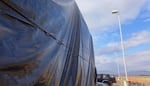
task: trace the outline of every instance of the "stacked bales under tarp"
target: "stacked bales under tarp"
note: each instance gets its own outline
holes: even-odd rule
[[[95,69],[94,54],[93,49],[92,38],[89,32],[86,24],[83,19],[77,6],[74,0],[0,0],[0,86],[94,86],[95,84],[94,80],[95,74]]]

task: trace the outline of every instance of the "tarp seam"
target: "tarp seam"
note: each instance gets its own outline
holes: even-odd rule
[[[4,0],[0,0],[0,1],[6,5],[13,10],[23,17],[32,24],[32,26],[36,27],[41,31],[45,33],[45,35],[50,36],[48,37],[53,37],[51,38],[57,41],[57,44],[62,45],[64,45],[65,47],[65,45],[62,41],[58,40],[55,36],[50,33],[42,28],[31,20],[22,13],[20,12],[9,4]]]

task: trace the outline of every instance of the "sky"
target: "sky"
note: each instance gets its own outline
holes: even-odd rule
[[[124,67],[123,63],[121,46],[120,41],[120,36],[119,32],[118,19],[116,14],[112,14],[112,10],[118,10],[120,15],[122,31],[123,35],[123,40],[125,48],[125,58],[127,69],[128,72],[135,71],[150,71],[150,0],[76,0],[77,4],[92,35],[93,39],[95,56],[95,62],[97,69],[98,73],[117,73],[117,65],[119,65],[118,69],[119,68],[120,72],[124,72]]]

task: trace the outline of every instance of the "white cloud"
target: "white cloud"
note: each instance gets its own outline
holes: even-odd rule
[[[150,31],[148,30],[144,30],[142,31],[137,33],[133,33],[129,39],[124,41],[125,50],[126,49],[140,46],[141,45],[150,43],[150,37],[149,39],[150,35]],[[106,45],[107,46],[101,49],[97,50],[96,55],[104,55],[113,54],[114,52],[118,53],[117,52],[121,51],[120,42],[116,42],[112,43],[109,43]]]
[[[96,62],[94,63],[98,64],[101,63],[99,64],[104,64],[112,62],[112,59],[108,58],[106,57],[108,56],[99,56],[97,57],[96,58]]]
[[[125,56],[126,61],[127,65],[127,70],[128,72],[135,71],[149,71],[150,67],[149,64],[150,66],[150,50],[146,50],[144,51],[138,52]],[[99,72],[102,71],[106,71],[106,70],[112,73],[117,73],[117,65],[118,63],[120,67],[120,71],[123,72],[124,72],[124,69],[122,57],[112,58],[105,56],[106,57],[102,56],[103,57],[98,56],[97,58],[96,56],[96,65],[97,69]]]
[[[116,67],[115,60],[111,58],[109,58],[106,56],[96,56],[95,60],[96,66],[98,72],[107,72],[116,70],[115,65]]]
[[[150,69],[150,65],[149,67],[150,64],[149,60],[150,62],[150,50],[147,50],[139,52],[126,56],[126,60],[127,66],[128,71],[132,71],[136,70],[147,71]],[[119,60],[119,64],[122,65],[124,65],[122,63],[122,59],[120,58],[115,59],[118,60]]]
[[[146,4],[147,6],[147,10],[149,10],[150,12],[150,0],[147,0]]]
[[[83,15],[83,16],[85,19],[91,31],[96,30],[101,30],[105,28],[107,28],[112,25],[117,23],[117,17],[116,17],[113,15],[111,13],[112,10],[117,9],[119,10],[121,14],[121,18],[122,22],[124,22],[135,19],[138,15],[141,9],[141,8],[146,1],[147,0],[76,0],[77,3]]]
[[[147,0],[147,1],[144,6],[143,11],[142,9],[143,13],[138,17],[144,22],[149,22],[150,20],[150,0],[149,1]]]
[[[150,43],[150,38],[149,40],[150,35],[150,31],[148,30],[143,30],[143,31],[136,33],[132,34],[131,38],[126,41],[125,40],[125,44],[124,42],[126,48],[134,47],[138,46],[142,44]]]
[[[100,50],[97,50],[96,53],[95,59],[96,63],[96,66],[98,70],[98,71],[103,70],[113,71],[117,70],[116,66],[116,62],[118,62],[118,60],[122,70],[123,73],[123,63],[122,58],[121,56],[114,58],[113,58],[108,55],[116,55],[114,54],[121,51],[120,47],[118,47],[120,43],[121,42],[117,42],[115,43],[110,43],[106,45],[108,46]],[[129,71],[140,70],[146,70],[150,69],[150,62],[149,64],[150,58],[150,50],[148,51],[143,51],[135,53],[132,53],[127,56],[125,56],[127,64],[128,64],[128,69]],[[150,35],[150,31],[148,30],[143,30],[143,31],[135,33],[133,33],[129,39],[125,41],[126,51],[129,48],[133,47],[137,47],[143,44],[147,44],[150,43],[150,38],[149,40]]]
[[[150,18],[148,18],[143,21],[145,22],[150,22]]]
[[[149,0],[76,0],[77,3],[90,30],[94,36],[93,38],[96,45],[102,40],[106,38],[107,37],[102,37],[98,34],[94,34],[97,33],[102,32],[102,30],[105,30],[110,31],[115,24],[118,25],[117,16],[113,15],[112,15],[111,11],[115,9],[118,9],[121,15],[121,23],[123,24],[128,23],[137,18],[144,4],[149,2]],[[98,50],[95,50],[96,56],[95,55],[96,66],[98,69],[98,71],[102,70],[106,70],[113,71],[117,72],[116,64],[116,60],[118,60],[122,61],[122,58],[109,58],[111,57],[107,55],[110,54],[114,54],[112,53],[121,51],[120,46],[120,42],[116,42],[107,44],[106,43],[106,47],[103,48]],[[150,63],[145,61],[150,61],[149,57],[147,56],[150,56],[150,51],[142,51],[144,52],[140,52],[128,55],[127,57],[127,61],[130,66],[127,68],[130,69],[145,70],[149,68]],[[130,38],[124,41],[126,49],[133,47],[137,47],[144,44],[150,43],[150,38],[149,40],[150,35],[150,31],[145,31],[147,30],[140,32],[132,34]],[[123,69],[123,67],[122,62],[120,63],[121,69]],[[150,5],[147,5],[147,9],[149,9]],[[143,56],[145,57],[141,58],[143,54]],[[149,14],[145,14],[148,15],[149,17]],[[132,58],[133,60],[130,59]],[[145,65],[148,64],[147,66]]]

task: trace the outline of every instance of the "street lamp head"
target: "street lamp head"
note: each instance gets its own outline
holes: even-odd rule
[[[120,12],[118,10],[114,10],[113,9],[112,14],[116,14]]]

